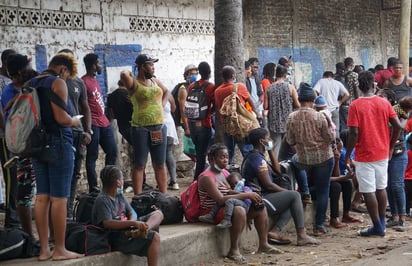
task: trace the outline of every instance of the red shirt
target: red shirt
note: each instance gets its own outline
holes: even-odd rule
[[[224,100],[227,96],[231,95],[234,85],[234,83],[232,82],[225,82],[220,85],[220,86],[216,88],[215,93],[214,92],[215,98],[216,110],[220,110],[222,106]],[[242,104],[245,105],[246,99],[250,98],[250,95],[246,87],[243,83],[236,83],[238,84],[237,93]],[[219,116],[220,118],[220,113]]]
[[[390,144],[390,139],[389,118],[393,118],[397,116],[389,102],[385,99],[378,96],[366,97],[368,98],[362,97],[357,99],[349,105],[349,110],[347,124],[348,127],[357,127],[359,133],[357,142],[355,146],[355,161],[364,162],[373,162],[388,159]]]
[[[96,78],[91,78],[85,75],[85,76],[81,77],[85,84],[87,90],[88,102],[90,109],[92,125],[100,127],[106,127],[110,125],[110,122],[106,116],[104,112],[105,108],[102,92],[98,82]]]
[[[209,128],[213,127],[212,126],[211,117],[212,104],[213,106],[214,98],[215,86],[214,84],[209,82],[209,83],[205,89],[206,95],[208,102],[209,112],[207,116],[200,122],[202,122],[202,126]],[[189,85],[188,89],[188,93],[191,91],[195,84],[195,82],[193,82]],[[198,81],[200,87],[201,86],[208,80],[202,80],[202,79]]]
[[[392,76],[394,72],[393,69],[393,67],[389,67],[388,69],[381,70],[377,72],[374,76],[375,80],[380,88],[384,88],[383,87],[384,82]]]

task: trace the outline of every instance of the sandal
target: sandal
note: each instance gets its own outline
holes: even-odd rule
[[[345,223],[337,221],[337,222],[330,223],[330,226],[335,228],[338,229],[349,226]]]
[[[350,209],[354,212],[361,213],[366,213],[368,212],[366,208],[359,206],[357,207],[353,207]]]
[[[246,264],[247,262],[246,258],[242,255],[241,254],[237,255],[235,255],[229,254],[224,258],[235,262],[238,264]]]
[[[257,252],[259,253],[270,254],[282,254],[285,252],[277,248],[273,247],[269,247],[271,246],[267,247],[266,249],[264,249],[261,250],[260,248]]]
[[[327,232],[328,234],[328,230],[322,225],[317,225],[319,226],[315,226],[313,230],[314,236],[318,236],[318,237],[326,234]]]
[[[268,232],[268,241],[270,244],[283,245],[287,245],[291,243],[291,240],[283,236],[273,232]]]
[[[342,219],[342,222],[347,223],[363,223],[363,220],[353,217],[349,217],[351,216],[347,217],[343,217]]]

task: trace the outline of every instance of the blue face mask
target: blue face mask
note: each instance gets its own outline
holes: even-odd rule
[[[219,167],[215,162],[214,164],[214,168],[219,171],[223,171],[223,169]]]
[[[290,66],[287,68],[287,72],[290,73],[291,73],[293,69],[292,66]]]
[[[268,151],[272,150],[273,148],[273,142],[271,141],[270,140],[266,146],[265,145],[265,150]]]
[[[192,75],[190,78],[189,82],[191,83],[197,81],[197,75]]]
[[[116,194],[119,195],[123,194],[123,186],[119,188],[117,188],[117,190]]]

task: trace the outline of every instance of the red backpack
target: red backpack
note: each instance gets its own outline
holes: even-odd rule
[[[198,220],[200,213],[200,201],[198,189],[198,181],[196,180],[190,184],[190,186],[181,193],[180,197],[185,217],[188,222],[197,222],[200,220]]]

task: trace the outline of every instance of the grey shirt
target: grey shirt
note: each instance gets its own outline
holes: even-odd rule
[[[124,221],[128,220],[128,215],[132,214],[132,208],[129,202],[124,198],[123,194],[117,194],[114,200],[110,196],[103,192],[101,192],[97,197],[93,206],[92,212],[92,216],[91,220],[94,225],[103,227],[103,221],[108,220],[119,220]]]

